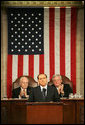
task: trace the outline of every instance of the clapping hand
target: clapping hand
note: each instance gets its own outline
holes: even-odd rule
[[[58,90],[59,95],[60,93],[63,94],[64,94],[64,90],[63,89],[64,85],[63,84],[59,85]]]
[[[21,97],[24,96],[26,97],[26,92],[24,88],[22,91],[21,89],[20,95]]]

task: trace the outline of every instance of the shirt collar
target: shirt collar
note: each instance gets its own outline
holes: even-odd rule
[[[55,88],[58,90],[58,87]]]
[[[43,87],[40,85],[41,90],[41,92],[44,87],[47,91],[47,85]]]

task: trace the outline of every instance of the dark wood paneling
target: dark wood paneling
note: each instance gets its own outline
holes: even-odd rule
[[[53,103],[55,102],[49,103],[37,103],[39,102],[33,103],[28,103],[27,100],[14,100],[10,99],[8,100],[1,100],[1,123],[4,124],[24,124],[28,123],[31,124],[39,124],[43,123],[50,124],[58,124],[56,123],[62,124],[60,123],[69,124],[84,124],[84,99],[62,99],[62,102],[60,103]]]
[[[76,123],[79,124],[84,124],[84,102],[82,101],[77,101],[76,104]]]
[[[63,124],[63,105],[56,105],[58,104],[54,105],[46,105],[42,104],[44,105],[36,105],[32,106],[34,105],[27,106],[27,123],[30,124]]]
[[[11,115],[11,120],[12,118],[11,123],[14,124],[25,124],[26,122],[26,110],[27,112],[25,102],[23,102],[19,103],[21,102],[17,103],[19,102],[13,103],[12,101],[11,110],[12,114]]]
[[[9,124],[10,120],[10,103],[9,103],[6,101],[2,102],[1,103],[1,124]]]

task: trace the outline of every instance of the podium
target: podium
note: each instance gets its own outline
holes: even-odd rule
[[[63,103],[49,102],[45,103],[47,102],[42,102],[28,103],[28,102],[23,104],[15,103],[17,104],[13,106],[11,112],[12,110],[12,115],[11,119],[12,119],[11,123],[20,124],[63,124],[63,108],[64,104]]]

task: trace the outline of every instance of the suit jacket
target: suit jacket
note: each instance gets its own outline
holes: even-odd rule
[[[72,93],[73,93],[73,91],[69,84],[64,84],[64,89],[63,87],[64,92],[64,96],[63,97],[69,97],[69,94]],[[62,95],[60,92],[59,96],[62,97]],[[52,86],[54,86],[56,88],[53,84]]]
[[[57,91],[56,93],[56,88],[55,88],[51,86],[47,86],[47,95],[44,101],[43,96],[43,94],[42,94],[40,86],[36,86],[38,87],[33,88],[29,96],[29,100],[27,101],[32,102],[47,102],[52,101],[57,102],[55,101],[60,101],[60,97],[59,96]]]
[[[17,87],[19,88],[13,89],[12,94],[12,98],[19,98],[20,93],[21,89],[21,87]],[[30,87],[28,87],[27,90],[27,95],[29,95],[29,93],[30,93],[32,88]]]

